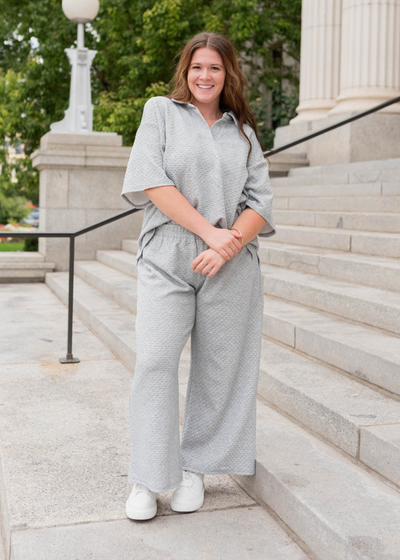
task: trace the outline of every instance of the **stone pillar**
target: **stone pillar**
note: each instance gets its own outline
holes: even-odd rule
[[[31,154],[32,164],[40,173],[40,191],[39,200],[40,216],[39,231],[73,231],[92,224],[132,207],[120,196],[131,147],[122,147],[122,137],[116,133],[97,133],[83,134],[48,132],[41,139],[40,148]],[[121,240],[139,236],[143,217],[143,210],[77,237],[75,243],[75,260],[95,260],[97,249],[121,249]],[[69,266],[69,238],[39,238],[39,252],[45,256],[46,262],[55,262],[57,271],[67,270]]]
[[[400,0],[342,0],[342,31],[340,73],[340,92],[336,100],[336,106],[327,114],[332,115],[349,112],[360,112],[368,109],[392,98],[400,95]],[[394,104],[379,111],[383,113],[395,113],[400,114],[400,104]]]
[[[278,147],[318,130],[329,126],[392,98],[400,95],[400,0],[342,0],[339,90],[334,106],[329,109],[337,84],[336,64],[332,49],[334,32],[322,26],[319,34],[308,21],[329,21],[327,17],[314,20],[318,13],[336,15],[329,20],[339,24],[338,13],[339,0],[335,4],[336,10],[320,12],[321,6],[333,5],[333,0],[303,0],[302,46],[299,115],[288,124],[275,130],[274,147]],[[282,158],[295,154],[304,156],[312,166],[396,158],[400,158],[400,104],[393,104],[385,109],[353,121],[282,152]]]
[[[335,99],[339,92],[340,29],[341,11],[341,0],[303,0],[302,5],[301,49],[300,72],[300,103],[296,110],[298,114],[290,123],[297,123],[326,117],[327,113],[335,104]]]

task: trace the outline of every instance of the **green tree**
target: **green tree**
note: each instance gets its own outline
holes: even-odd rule
[[[285,124],[294,116],[298,98],[298,77],[292,66],[283,63],[284,55],[299,61],[301,20],[301,0],[155,0],[102,0],[99,14],[94,21],[86,25],[85,46],[98,51],[93,63],[92,76],[92,101],[94,105],[94,130],[116,132],[122,135],[124,145],[131,145],[140,122],[143,106],[149,97],[169,93],[168,84],[173,74],[179,50],[190,37],[203,30],[222,33],[231,38],[247,67],[248,97],[259,124],[262,142],[271,147],[275,128]],[[21,0],[17,3],[0,0],[0,10],[3,16],[0,21],[0,129],[2,138],[7,134],[13,144],[19,138],[24,144],[27,157],[39,146],[41,136],[49,131],[50,124],[62,119],[69,103],[70,67],[64,49],[76,45],[76,25],[64,16],[59,0]],[[16,195],[28,198],[38,204],[38,175],[28,159],[17,164],[18,185]],[[270,93],[273,101],[266,108],[262,90]],[[282,88],[283,81],[291,87]]]

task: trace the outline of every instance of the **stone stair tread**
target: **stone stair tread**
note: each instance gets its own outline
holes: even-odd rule
[[[258,393],[270,403],[327,440],[353,457],[357,457],[359,450],[359,431],[361,427],[389,424],[397,424],[397,433],[400,439],[400,400],[393,399],[363,384],[328,367],[296,353],[269,340],[263,339],[261,357]],[[397,448],[397,457],[400,461],[400,444]]]
[[[110,251],[106,250],[101,250],[97,251],[96,256],[97,260],[102,263],[113,268],[114,268],[131,276],[137,276],[136,265],[136,260],[137,242],[136,245],[129,247],[133,250],[127,250],[127,245],[125,244],[123,249]]]
[[[75,264],[75,271],[77,275],[89,284],[100,291],[105,295],[111,298],[118,304],[125,308],[128,311],[136,313],[136,302],[137,280],[131,274],[98,261],[80,261]]]
[[[302,176],[298,176],[291,173],[289,175],[281,177],[271,177],[272,189],[276,186],[317,185],[342,184],[348,183],[348,173],[344,172],[340,172],[336,173],[332,173],[328,176],[323,174],[315,174]],[[289,171],[293,172],[297,168],[293,168]]]
[[[304,542],[313,543],[313,551],[317,558],[326,560],[333,558],[377,558],[398,558],[400,547],[400,494],[365,471],[324,442],[314,437],[306,431],[263,403],[257,401],[257,422],[256,475],[242,480],[245,488],[254,496],[255,491]]]
[[[305,184],[279,185],[274,185],[274,194],[276,198],[287,197],[310,197],[323,196],[327,197],[348,196],[388,196],[382,193],[382,187],[380,182],[356,183],[345,183],[334,183],[329,185],[325,184],[315,184],[309,185]]]
[[[345,260],[352,262],[357,262],[367,264],[375,265],[377,264],[400,270],[400,263],[399,259],[387,257],[369,255],[362,253],[343,251],[337,249],[325,248],[302,245],[298,245],[282,242],[273,242],[263,238],[259,238],[259,243],[260,247],[273,250],[292,251],[300,253],[306,253],[326,258]]]
[[[279,212],[289,213],[298,214],[296,213],[320,214],[324,214],[328,215],[333,214],[339,214],[339,215],[343,214],[347,216],[352,216],[383,217],[388,217],[388,214],[384,212],[364,211],[343,211],[337,212],[339,211],[325,210],[308,210],[294,209],[289,208],[285,209],[279,209]],[[400,213],[396,214],[397,213],[390,213],[390,216],[400,216]]]
[[[107,255],[111,257],[117,258],[126,262],[133,263],[134,265],[135,261],[135,259],[136,258],[132,257],[132,254],[123,250],[98,250],[97,252],[98,256]]]
[[[0,263],[4,263],[31,262],[44,262],[44,257],[41,253],[34,251],[0,251]]]
[[[372,304],[376,304],[394,308],[400,312],[400,294],[393,292],[333,279],[286,269],[271,265],[261,263],[261,273],[271,278],[275,278],[285,282],[299,285],[323,292],[328,292],[356,300],[362,300]]]
[[[306,210],[315,212],[326,211],[340,212],[344,211],[357,212],[386,212],[390,214],[398,215],[400,211],[400,196],[392,195],[393,196],[386,195],[384,196],[322,196],[311,197],[291,196],[274,198],[273,209],[278,210],[298,210],[302,211]]]
[[[98,334],[100,329],[112,333],[125,345],[135,350],[135,337],[131,335],[134,329],[135,316],[92,286],[83,280],[78,276],[74,274],[74,311],[83,317],[88,326]],[[68,272],[54,272],[46,274],[46,283],[66,305],[67,304],[68,292]],[[87,319],[96,319],[94,322]]]
[[[85,270],[106,280],[114,286],[129,292],[135,293],[137,285],[136,280],[126,273],[112,267],[96,260],[91,260],[87,261],[76,261],[75,266],[77,270]],[[124,255],[115,255],[115,257],[124,260]],[[118,252],[127,254],[121,251]]]
[[[358,323],[351,322],[343,318],[313,308],[264,295],[264,310],[268,317],[274,317],[291,324],[294,328],[304,330],[339,341],[350,346],[364,351],[383,360],[392,361],[399,365],[399,378],[400,376],[400,337],[395,334]]]
[[[56,263],[36,261],[38,262],[32,261],[22,262],[18,261],[14,262],[9,261],[3,262],[0,261],[0,270],[22,270],[27,269],[32,270],[30,269],[45,270],[53,270]]]
[[[379,232],[359,230],[336,228],[331,228],[311,226],[305,226],[289,225],[284,224],[279,225],[279,229],[288,231],[305,232],[314,234],[316,233],[336,235],[362,236],[366,236],[376,238],[383,238],[396,239],[400,240],[400,234],[396,233]],[[273,236],[268,240],[273,242]]]
[[[329,163],[321,165],[309,166],[305,167],[303,166],[291,169],[290,174],[293,178],[299,176],[307,176],[336,173],[346,171],[353,174],[357,174],[361,177],[372,172],[379,172],[385,170],[397,170],[400,174],[400,157],[383,159],[358,162],[336,163]]]
[[[390,333],[358,323],[348,321],[340,317],[301,305],[270,297],[266,295],[264,299],[264,335],[278,342],[295,349],[303,354],[335,367],[357,378],[389,391],[391,395],[400,395],[400,337]]]
[[[126,239],[122,241],[121,246],[122,249],[128,252],[136,254],[138,246],[138,238],[134,239]]]

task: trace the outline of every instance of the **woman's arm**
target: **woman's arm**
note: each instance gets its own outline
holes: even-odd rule
[[[241,243],[237,238],[237,232],[212,226],[189,202],[178,190],[175,186],[167,186],[154,187],[144,190],[144,191],[153,204],[170,219],[194,233],[203,239],[207,245],[217,251],[224,259],[229,260],[240,251]]]
[[[175,222],[201,237],[208,232],[212,231],[213,227],[189,202],[178,190],[175,186],[161,186],[144,190],[149,199],[169,218]]]
[[[266,221],[261,215],[250,207],[246,207],[241,213],[236,220],[232,226],[232,228],[236,228],[242,232],[243,236],[243,246],[252,240],[253,240],[262,229],[265,225]]]

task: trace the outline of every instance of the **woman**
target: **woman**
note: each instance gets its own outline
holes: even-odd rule
[[[204,32],[192,38],[183,49],[173,80],[175,86],[171,95],[153,97],[146,102],[127,168],[121,196],[136,208],[145,208],[136,261],[138,273],[136,329],[136,365],[129,401],[131,457],[128,480],[134,486],[126,504],[126,515],[132,519],[151,519],[157,512],[156,494],[176,487],[171,502],[173,511],[187,512],[199,509],[204,502],[204,475],[221,473],[251,475],[255,473],[256,398],[261,347],[263,308],[263,285],[259,259],[257,235],[268,237],[276,233],[271,209],[273,196],[268,170],[256,132],[256,122],[244,97],[244,80],[232,43],[222,35]],[[191,335],[191,362],[181,440],[179,430],[178,365],[183,348]]]

